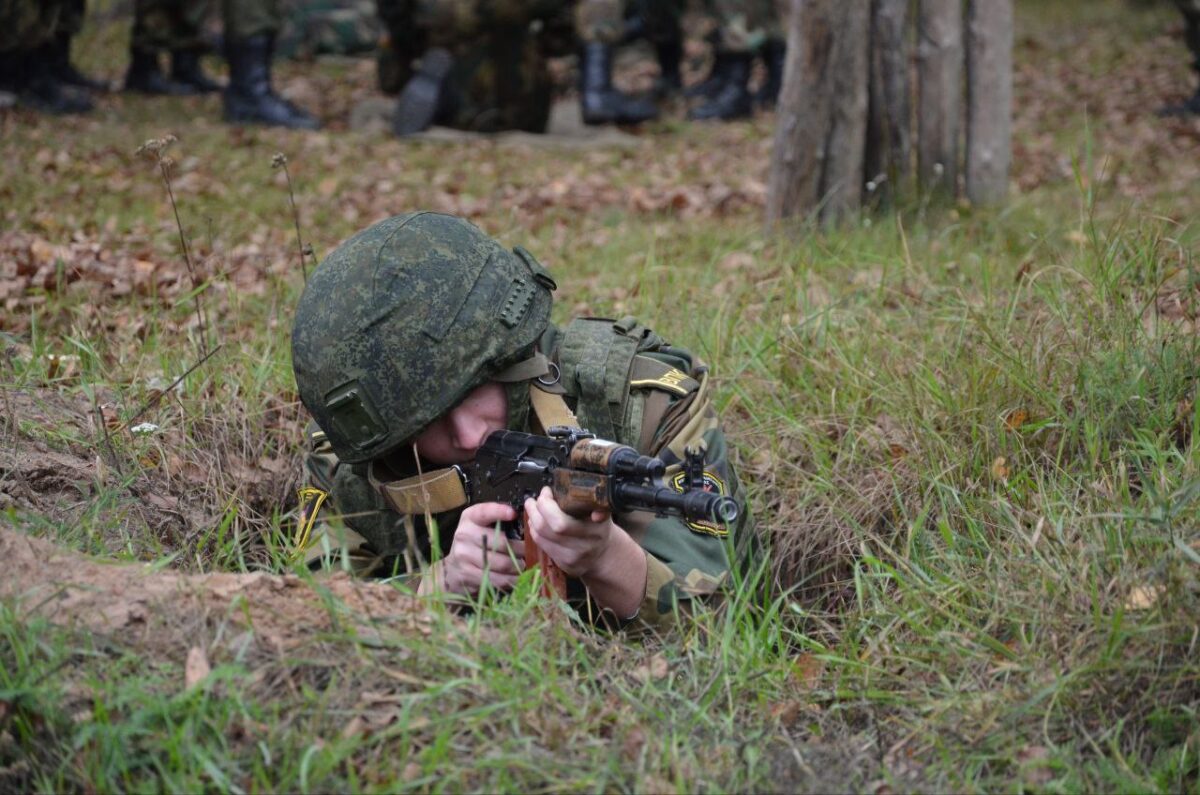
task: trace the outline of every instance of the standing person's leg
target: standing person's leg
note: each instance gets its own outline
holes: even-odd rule
[[[36,0],[0,0],[0,90],[13,94],[7,100],[12,101],[23,88],[28,55],[31,45],[42,43],[43,38],[38,34],[43,25],[42,12]]]
[[[385,27],[385,35],[377,53],[377,73],[380,90],[388,94],[398,94],[413,75],[413,64],[425,48],[421,33],[416,23],[414,0],[377,0],[376,5],[377,14]]]
[[[92,104],[86,93],[61,81],[53,68],[51,47],[65,27],[68,9],[66,0],[0,0],[0,87],[16,94],[18,104],[40,112],[56,114],[84,113],[91,110]]]
[[[695,120],[717,119],[726,120],[747,117],[753,114],[753,97],[748,89],[755,55],[761,50],[766,40],[764,7],[769,6],[772,0],[717,0],[712,4],[718,18],[718,30],[715,46],[715,70],[719,67],[722,81],[709,92],[710,101],[692,110],[688,116]]]
[[[638,37],[643,37],[653,45],[660,70],[660,75],[654,92],[661,97],[682,92],[682,79],[680,70],[683,54],[682,16],[685,10],[686,0],[630,0],[626,12],[631,15],[631,25],[627,27],[626,38],[634,31]]]
[[[174,22],[174,34],[168,47],[171,54],[171,78],[174,83],[187,87],[192,93],[210,93],[220,90],[222,86],[207,76],[201,67],[201,56],[207,48],[203,35],[204,25],[208,18],[212,7],[212,0],[176,0],[176,10]]]
[[[1200,77],[1200,0],[1175,0],[1176,5],[1184,16],[1185,22],[1185,40],[1193,59],[1193,67]],[[1169,116],[1200,114],[1200,86],[1190,99],[1176,105],[1172,105],[1162,108],[1158,113]]]
[[[226,122],[257,124],[302,129],[317,129],[319,125],[315,118],[278,95],[272,85],[271,70],[275,39],[280,27],[280,0],[222,0],[226,55],[230,69],[230,81],[224,92],[224,114]]]
[[[755,102],[765,107],[774,107],[781,89],[786,55],[786,21],[790,5],[782,0],[770,0],[762,8],[762,12],[765,16],[764,25],[766,37],[761,53],[766,69],[766,79],[754,97]]]
[[[190,0],[134,0],[134,20],[130,43],[130,65],[126,74],[124,85],[125,90],[150,95],[183,95],[197,93],[190,87],[167,78],[160,63],[160,53],[173,47],[180,38],[180,16],[183,4]]]
[[[617,90],[612,83],[612,76],[615,48],[624,34],[624,3],[620,0],[580,0],[576,9],[576,30],[582,45],[580,57],[580,87],[582,116],[585,124],[594,125],[611,123],[634,124],[658,118],[658,111],[653,102],[627,95]]]
[[[392,127],[397,135],[404,136],[423,131],[435,123],[466,130],[488,132],[517,129],[532,132],[544,132],[549,115],[553,89],[539,35],[535,32],[557,15],[570,10],[564,0],[420,0],[406,21],[411,38],[428,46],[416,60],[415,71],[399,93]]]
[[[86,13],[85,0],[69,0],[64,5],[59,27],[53,39],[45,46],[49,48],[47,55],[53,75],[63,83],[92,91],[106,91],[108,87],[103,83],[89,78],[82,74],[75,68],[70,59],[71,40],[81,31]]]

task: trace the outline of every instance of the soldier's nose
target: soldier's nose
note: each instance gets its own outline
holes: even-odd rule
[[[474,412],[460,408],[452,412],[451,419],[455,443],[459,449],[474,452],[481,446],[488,433],[488,424],[484,418],[477,416]]]

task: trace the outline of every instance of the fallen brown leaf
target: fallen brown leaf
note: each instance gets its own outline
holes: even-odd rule
[[[665,678],[669,672],[669,665],[665,657],[660,653],[655,653],[649,660],[639,665],[633,669],[632,674],[636,679],[644,683],[654,680],[659,680]]]
[[[1022,408],[1017,408],[1006,413],[1003,419],[1005,427],[1010,431],[1018,431],[1029,419],[1029,412]]]
[[[190,689],[198,684],[208,677],[211,671],[210,665],[205,651],[200,646],[195,646],[189,649],[185,666],[185,688]]]
[[[1135,586],[1129,593],[1124,604],[1126,610],[1134,611],[1147,610],[1155,606],[1163,593],[1163,589],[1159,586]]]

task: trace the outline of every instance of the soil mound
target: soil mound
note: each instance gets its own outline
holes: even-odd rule
[[[6,561],[6,573],[0,581],[0,598],[17,600],[21,614],[41,616],[56,624],[119,636],[123,642],[139,645],[138,641],[176,639],[181,645],[197,621],[218,620],[234,631],[250,630],[280,651],[289,649],[319,633],[345,628],[349,623],[365,629],[379,620],[407,625],[418,631],[428,624],[426,612],[417,600],[387,585],[351,579],[343,573],[309,583],[294,575],[252,574],[185,574],[173,571],[155,571],[144,565],[100,562],[29,536],[0,522],[0,557]]]

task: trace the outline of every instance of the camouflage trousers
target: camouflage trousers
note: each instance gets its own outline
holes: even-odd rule
[[[514,30],[527,27],[537,21],[562,18],[568,14],[574,13],[575,32],[582,41],[616,42],[622,34],[627,0],[377,0],[378,13],[391,33],[410,28],[418,28],[435,34],[444,39],[461,39],[498,29]]]
[[[544,132],[549,117],[553,96],[553,85],[545,54],[537,37],[525,30],[501,29],[476,36],[468,47],[461,44],[450,48],[456,57],[448,82],[450,117],[442,122],[454,128],[482,132],[492,132],[515,129],[531,132]]]
[[[282,16],[282,7],[281,0],[221,0],[221,9],[225,38],[230,39],[244,39],[261,35],[276,35],[281,28]]]
[[[133,48],[154,49],[190,49],[200,46],[204,22],[213,6],[213,0],[135,0],[135,16],[132,43]],[[226,39],[242,39],[264,34],[274,35],[279,31],[281,24],[281,0],[221,0],[220,6]]]
[[[706,9],[717,19],[717,49],[731,53],[757,52],[769,39],[782,39],[786,37],[784,26],[788,4],[782,0],[705,0]]]
[[[82,26],[85,8],[83,0],[0,0],[0,52],[31,49],[47,42],[61,34],[72,35],[78,33]]]
[[[320,54],[348,55],[373,51],[378,44],[383,30],[374,0],[290,0],[286,6],[277,52],[284,57],[307,58]]]
[[[203,27],[212,7],[212,0],[135,0],[131,48],[137,50],[188,50],[201,48]]]
[[[542,133],[549,118],[553,89],[546,58],[575,50],[576,36],[585,40],[616,41],[623,26],[624,0],[408,0],[377,0],[379,13],[387,28],[386,54],[381,55],[380,83],[397,90],[408,76],[407,66],[429,48],[444,48],[454,55],[454,65],[447,81],[449,116],[440,122],[459,129],[486,132],[513,129]],[[391,59],[394,74],[385,78],[384,57]]]

